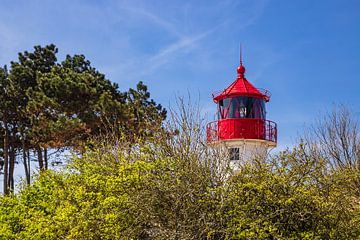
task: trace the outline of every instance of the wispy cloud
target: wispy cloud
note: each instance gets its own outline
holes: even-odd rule
[[[98,25],[101,25],[102,33],[113,37],[107,48],[111,48],[122,53],[118,55],[113,55],[114,62],[103,61],[97,66],[114,80],[122,81],[125,85],[136,79],[141,79],[176,61],[186,55],[190,61],[184,63],[189,67],[203,65],[211,69],[213,56],[218,54],[224,48],[215,46],[221,44],[231,31],[238,32],[254,24],[263,13],[267,1],[248,2],[244,1],[232,1],[226,4],[222,1],[204,6],[200,4],[174,2],[170,5],[164,6],[159,3],[149,4],[145,1],[126,0],[107,5],[102,12],[107,14],[100,16]],[[241,15],[234,15],[234,9],[239,9]],[[87,7],[89,11],[96,11],[96,8]],[[197,64],[188,64],[192,62],[197,62]]]
[[[109,73],[117,71],[118,72],[120,71],[126,74],[127,78],[134,79],[150,74],[154,72],[163,66],[171,62],[175,58],[181,54],[188,53],[189,49],[197,47],[200,41],[213,32],[215,28],[193,36],[185,36],[172,43],[161,48],[155,54],[147,56],[146,55],[138,56],[126,60],[126,62],[122,62],[121,66],[117,65],[110,67],[105,67],[105,70]],[[138,66],[141,66],[140,70]]]
[[[189,48],[193,47],[201,40],[214,31],[215,28],[199,34],[198,34],[194,36],[188,36],[180,38],[178,41],[165,47],[161,49],[160,50],[157,54],[150,57],[147,60],[149,68],[148,71],[153,71],[165,64],[169,62],[174,56],[176,54],[181,51],[184,51]]]
[[[164,31],[175,39],[171,41],[168,45],[161,46],[154,54],[150,55],[144,53],[142,54],[138,54],[131,58],[127,58],[126,62],[122,62],[122,67],[113,66],[119,70],[125,72],[128,77],[133,78],[141,77],[145,75],[153,72],[170,62],[177,56],[181,54],[187,53],[189,49],[194,48],[198,45],[198,43],[216,30],[217,26],[211,28],[197,33],[185,33],[179,30],[179,22],[177,22],[172,19],[162,17],[161,14],[155,12],[138,3],[134,4],[130,2],[123,2],[118,6],[118,10],[123,12],[133,19],[136,19],[146,25],[153,24]],[[184,21],[188,22],[187,14],[185,14]],[[138,69],[139,64],[141,64],[142,68]],[[185,11],[188,11],[188,8],[184,8]]]
[[[200,32],[190,33],[181,32],[179,25],[191,25],[191,20],[188,15],[189,10],[188,6],[183,9],[185,18],[183,22],[174,21],[174,19],[164,18],[161,13],[158,13],[153,11],[139,3],[135,4],[125,2],[118,8],[121,10],[131,15],[135,18],[141,18],[145,22],[151,22],[159,27],[169,34],[175,37],[174,41],[160,48],[157,52],[152,55],[135,56],[136,59],[128,59],[128,65],[122,70],[125,70],[132,75],[133,70],[133,64],[141,61],[142,68],[140,72],[138,68],[135,74],[142,76],[153,72],[172,61],[178,56],[185,53],[186,54],[190,49],[194,49],[199,46],[199,43],[222,27],[227,25],[234,24],[235,18],[224,15],[215,20],[210,29],[206,29]],[[246,28],[256,22],[258,18],[262,15],[267,1],[260,1],[255,4],[250,4],[251,8],[250,11],[244,11],[245,16],[241,22],[236,22],[236,28],[237,30]],[[248,8],[248,6],[237,6],[237,2],[233,2],[231,7]],[[215,7],[211,10],[220,10]]]
[[[119,9],[125,11],[129,12],[128,13],[138,17],[144,17],[149,21],[159,26],[169,33],[175,35],[173,36],[181,37],[183,36],[178,30],[174,24],[173,24],[169,21],[164,19],[152,12],[142,7],[136,6],[138,7],[126,5],[122,5]]]

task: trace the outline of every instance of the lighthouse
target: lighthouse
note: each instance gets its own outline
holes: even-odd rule
[[[269,149],[276,147],[277,143],[277,123],[266,119],[266,109],[265,105],[270,101],[270,94],[267,90],[263,90],[255,87],[245,78],[245,68],[242,61],[242,55],[240,52],[240,64],[237,70],[237,78],[232,84],[222,91],[217,92],[212,95],[214,102],[217,106],[216,120],[207,124],[206,131],[208,144],[219,146],[223,146],[227,149],[231,168],[235,171],[243,164],[248,161],[257,157],[263,157],[268,153]]]

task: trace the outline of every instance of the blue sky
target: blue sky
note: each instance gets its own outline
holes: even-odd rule
[[[353,0],[301,1],[275,0],[271,1],[256,0],[190,1],[139,1],[135,0],[123,1],[35,1],[0,0],[0,64],[4,65],[15,59],[20,51],[31,50],[34,45],[56,44],[60,50],[59,59],[63,59],[64,54],[82,53],[102,72],[111,80],[118,83],[122,91],[134,86],[139,80],[144,81],[148,86],[153,98],[166,107],[174,103],[174,95],[183,96],[189,92],[196,100],[199,96],[203,111],[210,120],[217,109],[211,98],[211,93],[225,88],[235,80],[239,54],[239,42],[243,44],[243,53],[247,79],[257,87],[268,89],[272,92],[272,100],[267,104],[268,118],[278,123],[280,148],[292,145],[304,126],[313,122],[319,113],[332,108],[333,104],[339,103],[348,104],[358,117],[360,112],[360,72],[360,1]]]

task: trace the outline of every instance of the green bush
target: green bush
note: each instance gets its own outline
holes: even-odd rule
[[[129,148],[124,143],[119,146],[103,145],[88,151],[82,157],[74,157],[71,164],[62,172],[48,171],[40,174],[31,186],[25,187],[16,195],[0,197],[0,239],[358,239],[360,234],[360,215],[359,198],[346,189],[347,182],[351,181],[355,170],[344,172],[327,169],[325,162],[314,161],[304,155],[305,147],[301,145],[291,151],[286,151],[269,160],[258,160],[246,165],[236,174],[225,180],[213,171],[213,165],[203,164],[211,159],[199,159],[196,153],[184,159],[184,152],[169,150],[166,146],[151,144]]]

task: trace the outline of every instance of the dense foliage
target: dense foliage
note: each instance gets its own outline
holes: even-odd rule
[[[110,132],[114,134],[125,134],[134,141],[136,137],[144,137],[159,129],[166,116],[166,111],[152,100],[146,86],[140,81],[135,89],[130,89],[126,92],[119,91],[118,85],[105,78],[105,75],[96,70],[83,55],[69,55],[61,62],[57,61],[58,48],[51,44],[44,47],[35,46],[33,52],[19,53],[18,60],[11,63],[9,71],[6,67],[0,69],[0,132],[2,137],[0,141],[0,162],[4,170],[4,191],[13,190],[14,186],[13,174],[16,161],[20,158],[24,166],[27,183],[30,184],[30,159],[38,161],[40,171],[47,169],[49,152],[67,149],[82,151],[88,139]]]
[[[296,148],[283,152],[269,159],[257,159],[244,165],[239,172],[233,174],[224,162],[224,152],[219,149],[212,149],[203,144],[198,138],[201,134],[201,125],[193,122],[194,115],[183,109],[169,125],[167,131],[141,142],[129,144],[127,139],[115,137],[107,137],[113,141],[94,141],[92,149],[88,149],[83,155],[73,157],[70,165],[62,172],[43,171],[31,186],[24,187],[19,194],[2,197],[0,201],[0,239],[7,239],[360,239],[360,194],[354,186],[359,179],[360,173],[357,167],[331,167],[331,159],[320,154],[319,147],[303,140]]]

